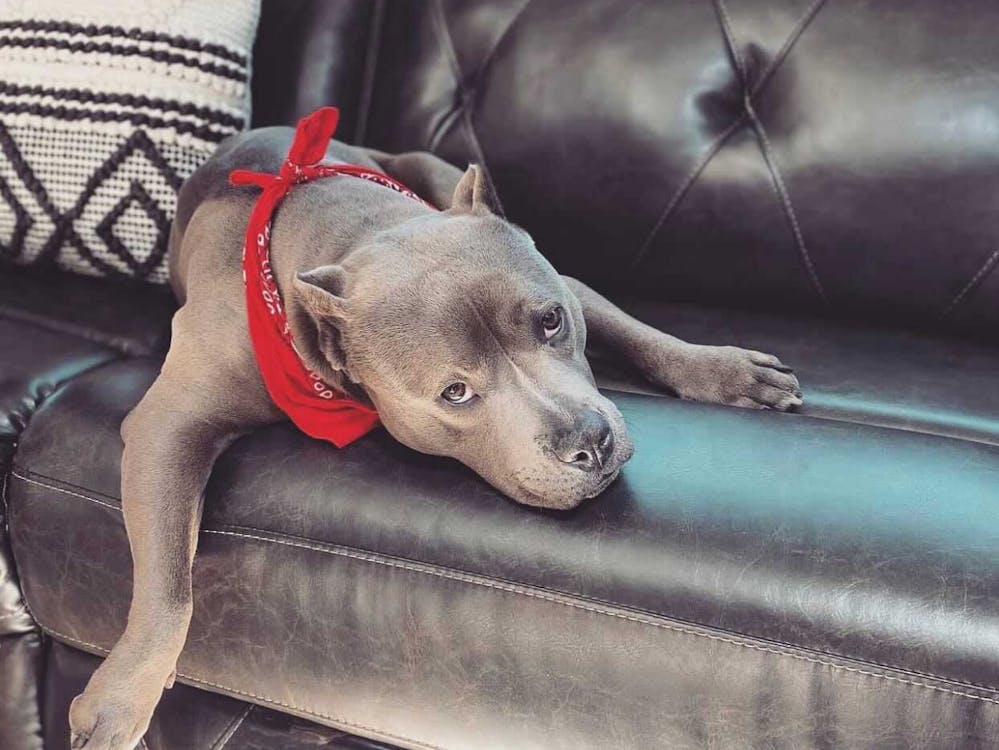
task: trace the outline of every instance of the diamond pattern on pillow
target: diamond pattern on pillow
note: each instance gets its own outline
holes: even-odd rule
[[[214,150],[220,141],[244,129],[249,121],[250,54],[259,13],[259,0],[236,0],[216,4],[184,0],[159,0],[137,4],[129,0],[0,2],[0,259],[23,264],[49,264],[80,273],[166,283],[169,229],[181,184]]]

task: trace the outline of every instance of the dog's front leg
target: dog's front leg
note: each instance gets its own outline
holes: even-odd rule
[[[581,304],[590,342],[637,368],[652,383],[670,390],[685,399],[755,408],[788,409],[802,404],[802,394],[795,374],[774,355],[728,346],[711,346],[691,344],[662,332],[635,319],[578,280],[564,276],[566,283]]]
[[[84,692],[73,701],[70,711],[72,747],[90,750],[132,750],[144,734],[163,689],[172,685],[176,662],[184,644],[192,613],[191,568],[196,546],[203,490],[215,459],[232,440],[268,412],[262,385],[248,380],[235,369],[218,370],[218,356],[179,354],[183,341],[172,348],[159,378],[123,423],[122,507],[133,559],[133,594],[125,631],[106,660],[93,675]]]

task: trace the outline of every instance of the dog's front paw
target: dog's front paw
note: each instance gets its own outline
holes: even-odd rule
[[[104,669],[106,663],[94,676],[83,693],[75,698],[70,707],[71,749],[76,750],[132,750],[138,746],[149,725],[154,710],[164,687],[164,680],[143,675]]]
[[[655,359],[655,363],[646,374],[655,382],[672,390],[683,399],[761,409],[787,410],[802,405],[802,392],[793,371],[774,356],[755,351],[728,346],[707,346],[686,344],[678,351],[673,347]]]

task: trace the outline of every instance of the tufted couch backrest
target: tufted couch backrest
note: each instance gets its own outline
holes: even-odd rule
[[[290,3],[281,18],[298,17],[297,83],[272,81],[270,93],[258,86],[258,111],[280,122],[331,99],[346,108],[349,138],[390,151],[429,149],[456,163],[481,162],[492,175],[508,217],[527,227],[556,266],[607,289],[700,303],[794,311],[999,333],[999,203],[999,4],[985,0],[913,0],[904,4],[855,0],[393,0],[386,3]],[[279,37],[267,24],[267,2],[258,48]]]

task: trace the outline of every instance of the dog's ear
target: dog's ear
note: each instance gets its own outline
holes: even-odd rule
[[[300,299],[314,316],[332,318],[339,320],[345,317],[347,310],[347,303],[343,295],[346,284],[346,274],[340,265],[326,265],[307,271],[297,273],[294,282],[295,290]]]
[[[493,185],[483,168],[476,164],[471,164],[462,177],[456,187],[452,199],[451,210],[457,213],[482,213],[487,212],[502,216],[503,212]]]
[[[318,347],[330,365],[337,370],[346,370],[346,358],[341,341],[342,327],[346,324],[349,313],[349,305],[344,296],[346,275],[343,268],[337,265],[326,265],[307,271],[297,273],[294,279],[294,292],[314,321],[318,332]]]

